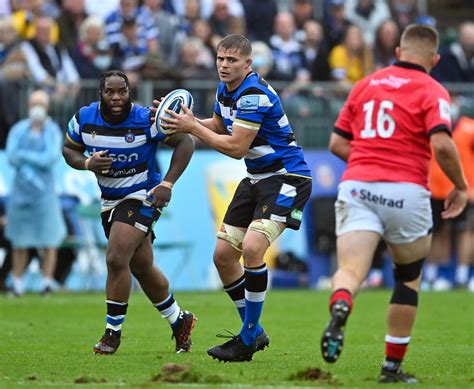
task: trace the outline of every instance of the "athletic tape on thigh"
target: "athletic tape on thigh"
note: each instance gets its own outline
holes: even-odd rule
[[[409,264],[402,265],[395,263],[393,272],[395,281],[408,282],[412,281],[418,278],[421,273],[422,268],[425,258],[416,261]]]
[[[282,230],[279,223],[272,220],[266,219],[262,219],[254,221],[250,224],[248,229],[254,231],[262,233],[266,237],[270,244],[281,234]]]
[[[217,238],[222,239],[230,243],[233,248],[240,252],[242,251],[242,242],[246,233],[239,228],[223,223],[220,229],[216,234]]]

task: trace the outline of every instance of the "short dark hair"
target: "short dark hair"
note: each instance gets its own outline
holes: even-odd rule
[[[125,82],[128,89],[131,90],[129,80],[125,73],[121,71],[117,70],[111,70],[101,74],[100,83],[100,87],[99,91],[103,93],[105,85],[107,79],[113,76],[117,76],[122,78]]]
[[[242,55],[249,56],[252,54],[252,47],[250,42],[245,36],[237,34],[229,34],[220,41],[217,46],[217,51],[222,50],[238,50]]]

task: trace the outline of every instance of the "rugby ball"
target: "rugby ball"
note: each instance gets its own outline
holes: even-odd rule
[[[166,135],[174,134],[174,130],[169,130],[165,128],[161,127],[161,117],[170,117],[172,116],[164,111],[167,109],[173,111],[177,113],[181,113],[182,109],[181,105],[182,103],[192,110],[194,102],[193,98],[190,92],[184,89],[175,89],[166,95],[161,101],[157,109],[154,126],[155,125],[157,130]]]

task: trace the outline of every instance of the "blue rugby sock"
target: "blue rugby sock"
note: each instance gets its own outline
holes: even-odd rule
[[[245,312],[246,308],[245,303],[245,277],[243,274],[239,279],[232,283],[228,285],[224,286],[224,289],[229,296],[233,301],[237,309],[242,322],[242,324],[245,320]],[[256,332],[257,336],[262,333],[263,329],[258,323]]]
[[[245,267],[245,317],[240,335],[245,345],[249,345],[254,343],[258,334],[262,332],[262,331],[259,321],[263,307],[268,283],[268,273],[266,263],[256,268],[251,268]]]
[[[107,309],[106,324],[106,329],[110,329],[116,332],[121,333],[122,324],[124,323],[128,305],[127,303],[119,302],[111,300],[106,300]]]

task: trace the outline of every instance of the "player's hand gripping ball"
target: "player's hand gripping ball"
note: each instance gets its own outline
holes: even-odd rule
[[[171,130],[161,127],[161,117],[170,117],[172,116],[165,112],[166,109],[176,112],[178,114],[182,112],[182,108],[181,105],[182,103],[191,110],[193,109],[194,100],[190,92],[184,89],[176,89],[167,94],[161,101],[157,109],[155,116],[155,120],[154,124],[158,131],[166,135],[171,135],[176,131]]]

